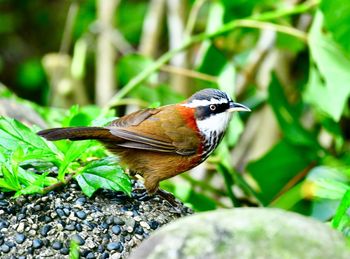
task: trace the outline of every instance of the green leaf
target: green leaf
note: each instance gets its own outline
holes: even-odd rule
[[[94,192],[100,188],[110,189],[116,191],[122,191],[130,195],[131,191],[131,183],[129,177],[124,173],[123,169],[119,166],[117,158],[113,157],[107,157],[107,158],[96,160],[91,162],[75,177],[83,191],[88,197],[92,196]]]
[[[17,168],[15,164],[10,165],[12,164],[10,162],[6,161],[6,162],[1,164],[0,167],[0,172],[3,177],[2,180],[0,177],[0,188],[4,189],[8,189],[5,191],[16,191],[21,189],[21,188],[17,173]]]
[[[27,148],[42,150],[43,153],[54,155],[61,154],[54,145],[50,144],[33,132],[26,126],[17,120],[4,117],[0,117],[0,146],[8,150],[14,151],[21,145],[22,149]]]
[[[58,173],[58,178],[60,181],[64,181],[64,177],[71,163],[74,161],[86,151],[94,142],[90,140],[85,140],[87,141],[71,142],[70,143],[69,147],[67,150],[65,154],[64,159],[60,165]]]
[[[350,207],[350,189],[346,191],[346,192],[343,196],[339,205],[337,209],[334,217],[332,221],[332,225],[333,227],[341,230],[342,228],[341,222],[343,221],[347,221],[348,225],[350,222],[350,218],[348,214],[347,216],[347,212]]]
[[[310,66],[310,73],[308,85],[304,93],[304,97],[306,101],[314,105],[317,109],[331,117],[334,121],[339,121],[340,118],[350,94],[350,89],[349,85],[350,79],[350,59],[339,47],[333,40],[325,35],[322,29],[323,19],[321,12],[317,12],[311,28],[309,36],[309,43],[312,60],[314,65]]]
[[[326,28],[331,32],[334,39],[338,43],[350,54],[350,37],[349,39],[350,31],[350,1],[338,0],[322,0],[320,5],[320,9],[321,9],[324,15]]]
[[[306,179],[304,189],[304,195],[312,199],[317,199],[340,200],[346,191],[350,189],[347,176],[339,169],[327,166],[317,166],[312,169],[309,173]]]
[[[264,156],[258,160],[250,163],[247,168],[260,187],[260,197],[265,204],[270,203],[286,184],[295,176],[311,164],[310,163],[316,159],[316,155],[313,150],[304,146],[294,146],[284,139],[278,143],[268,152]]]
[[[315,135],[312,134],[303,128],[299,121],[300,115],[296,108],[292,106],[287,99],[282,87],[278,80],[276,76],[273,76],[269,88],[269,96],[268,100],[274,112],[285,137],[292,143],[299,145],[303,145],[311,147],[318,147],[318,143]]]

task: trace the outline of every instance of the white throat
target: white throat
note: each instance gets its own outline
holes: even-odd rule
[[[232,113],[228,112],[223,112],[211,116],[203,120],[197,120],[197,126],[200,132],[204,137],[209,138],[212,133],[214,132],[218,135],[219,135],[225,131],[231,118]]]

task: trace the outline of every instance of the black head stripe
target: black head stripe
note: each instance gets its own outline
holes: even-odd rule
[[[213,97],[214,98],[219,100],[224,98],[226,99],[229,99],[227,95],[223,92],[219,90],[210,88],[208,88],[197,92],[188,99],[188,101],[189,103],[194,100],[206,100],[210,101]]]
[[[196,112],[195,114],[197,119],[202,120],[203,120],[210,117],[210,116],[224,112],[228,109],[229,109],[229,103],[227,102],[228,103],[214,104],[216,108],[213,111],[210,107],[210,105],[202,106],[200,106],[196,108]]]

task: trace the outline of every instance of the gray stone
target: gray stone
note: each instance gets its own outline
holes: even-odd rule
[[[323,259],[334,258],[341,259],[350,258],[350,251],[342,234],[331,228],[325,224],[310,218],[298,214],[277,209],[255,208],[240,208],[242,209],[222,210],[198,214],[180,219],[165,226],[154,233],[131,254],[130,259],[143,258],[150,258],[154,259],[161,258],[233,258],[244,259],[248,258],[271,259],[296,258],[301,259],[318,258]]]

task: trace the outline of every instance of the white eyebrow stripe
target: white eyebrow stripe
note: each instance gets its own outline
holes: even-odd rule
[[[194,108],[202,106],[206,106],[212,104],[219,104],[228,103],[228,100],[226,98],[222,98],[218,100],[219,99],[211,98],[211,100],[194,100],[189,103],[181,104],[181,106],[189,107],[190,108]]]

